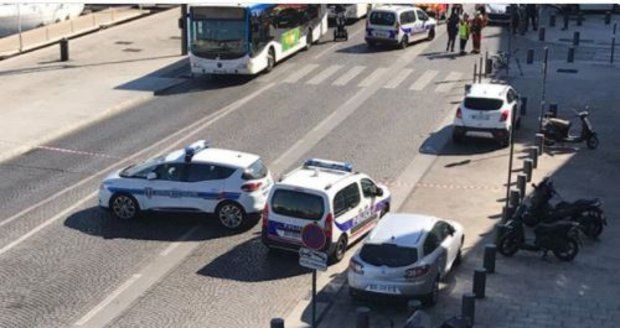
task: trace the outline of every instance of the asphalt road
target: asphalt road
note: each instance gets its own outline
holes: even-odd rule
[[[0,165],[0,327],[94,327],[106,325],[113,327],[241,327],[264,326],[273,316],[285,316],[308,291],[308,273],[298,267],[296,256],[270,256],[259,240],[259,226],[238,234],[228,233],[211,218],[199,215],[157,214],[134,222],[118,222],[97,207],[95,193],[102,178],[111,171],[138,160],[205,138],[218,147],[241,150],[259,154],[278,176],[312,156],[353,162],[355,168],[389,184],[407,183],[395,179],[412,162],[434,127],[450,115],[462,94],[462,85],[471,79],[472,56],[451,58],[444,55],[445,35],[440,33],[434,41],[418,43],[405,50],[369,50],[362,40],[363,21],[350,27],[351,39],[345,43],[323,42],[281,64],[271,74],[252,79],[214,80],[201,79],[186,83],[151,101]]]

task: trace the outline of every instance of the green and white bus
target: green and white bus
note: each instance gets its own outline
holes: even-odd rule
[[[192,74],[243,74],[250,75],[270,71],[276,63],[302,49],[307,49],[328,31],[326,4],[241,4],[239,5],[190,5],[187,19],[188,28],[188,50]]]

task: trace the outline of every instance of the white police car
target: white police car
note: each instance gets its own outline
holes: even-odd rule
[[[259,156],[247,153],[207,147],[206,141],[202,140],[163,156],[156,157],[113,173],[103,180],[99,192],[99,206],[110,209],[118,219],[133,219],[145,210],[162,211],[184,211],[214,213],[226,228],[237,229],[244,227],[252,219],[258,219],[265,204],[266,198],[272,184],[272,179],[269,171],[263,164]]]
[[[296,250],[303,245],[301,233],[306,225],[317,224],[324,232],[326,241],[322,250],[328,253],[334,262],[341,260],[349,244],[360,238],[375,226],[379,218],[389,211],[391,198],[386,186],[379,185],[365,174],[353,172],[351,164],[317,159],[310,159],[305,162],[303,166],[289,173],[273,186],[263,212],[262,231],[262,241],[267,247],[289,250]]]
[[[432,18],[423,10],[417,7],[405,5],[383,5],[372,9],[367,17],[366,24],[366,31],[365,40],[368,46],[372,47],[378,44],[388,44],[397,45],[402,48],[406,48],[409,43],[423,39],[431,40],[435,37],[436,20]]]

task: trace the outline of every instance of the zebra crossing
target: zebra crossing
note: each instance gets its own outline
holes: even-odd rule
[[[307,64],[291,63],[285,63],[272,72],[256,79],[260,82],[276,82],[288,84],[329,85],[340,87],[351,85],[355,85],[360,88],[367,87],[377,80],[383,77],[388,71],[388,67],[368,67],[360,65],[349,67],[336,64],[323,66],[312,63]],[[419,92],[431,89],[436,93],[447,93],[456,88],[460,88],[464,83],[463,72],[451,71],[445,75],[436,70],[416,70],[409,68],[405,68],[389,79],[382,88],[389,89],[406,89]]]

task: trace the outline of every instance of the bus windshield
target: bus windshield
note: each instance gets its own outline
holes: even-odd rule
[[[247,52],[248,45],[246,31],[245,11],[243,8],[209,7],[202,8],[192,8],[191,43],[190,45],[192,53],[198,56],[206,58],[214,58],[218,57],[222,59],[243,57]]]

